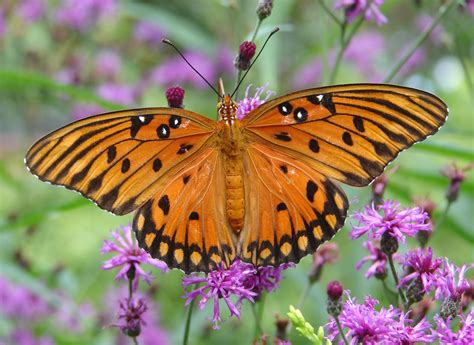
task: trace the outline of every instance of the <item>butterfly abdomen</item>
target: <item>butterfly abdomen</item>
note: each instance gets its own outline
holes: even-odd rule
[[[243,166],[242,161],[239,156],[231,157],[227,156],[224,160],[226,195],[226,211],[228,220],[231,227],[235,232],[239,233],[242,229],[244,221],[245,211],[245,203],[244,186],[242,172],[243,174]]]

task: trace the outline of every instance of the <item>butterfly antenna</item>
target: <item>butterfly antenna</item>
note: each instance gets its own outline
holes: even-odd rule
[[[215,87],[212,86],[212,85],[199,71],[191,65],[191,64],[181,52],[170,40],[166,39],[162,39],[162,42],[167,44],[174,48],[176,51],[191,68],[202,78],[213,91],[217,94],[220,99],[223,98],[223,95],[222,95],[217,91]]]
[[[277,32],[280,30],[278,29],[280,28],[276,27],[270,33],[264,43],[262,47],[255,58],[250,65],[243,76],[238,83],[235,89],[231,95],[231,98],[234,98],[233,97],[243,81],[253,65],[255,63],[265,47],[270,38]]]

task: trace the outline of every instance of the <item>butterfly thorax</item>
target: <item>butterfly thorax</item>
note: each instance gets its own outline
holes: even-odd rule
[[[230,226],[237,235],[242,229],[244,223],[245,209],[245,192],[243,180],[243,159],[242,155],[244,143],[240,121],[237,117],[237,113],[238,105],[231,100],[230,96],[226,95],[218,105],[218,112],[220,120],[218,125],[220,128],[219,139],[220,137],[220,145],[223,155],[223,163],[225,174],[226,204],[226,213]]]

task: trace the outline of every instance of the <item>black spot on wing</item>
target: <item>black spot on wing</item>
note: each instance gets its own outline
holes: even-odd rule
[[[306,196],[308,200],[312,203],[314,202],[314,196],[318,189],[318,187],[316,183],[311,180],[308,180],[306,188]]]
[[[109,164],[116,158],[117,152],[116,147],[113,145],[109,147],[107,151],[107,163],[109,163]]]
[[[161,210],[162,210],[164,215],[168,215],[170,207],[170,204],[168,195],[163,195],[158,202],[158,205]]]
[[[292,139],[287,132],[281,132],[273,134],[273,137],[278,140],[286,142],[290,142]]]

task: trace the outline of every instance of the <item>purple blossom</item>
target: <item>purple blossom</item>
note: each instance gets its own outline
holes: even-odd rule
[[[16,11],[25,21],[30,23],[35,22],[41,18],[44,15],[46,7],[43,0],[22,0],[17,7]]]
[[[183,285],[186,289],[195,284],[204,284],[191,291],[186,291],[183,297],[186,298],[186,306],[194,299],[200,297],[199,308],[203,309],[209,300],[213,299],[214,304],[212,321],[214,322],[214,329],[219,329],[218,323],[222,321],[220,313],[219,301],[222,297],[230,311],[230,316],[235,316],[240,319],[240,308],[243,300],[247,299],[253,303],[257,293],[253,291],[254,287],[245,283],[254,279],[257,270],[250,265],[243,263],[237,258],[227,270],[220,266],[214,270],[209,272],[206,277],[201,277],[195,274],[190,275],[183,278]],[[232,302],[232,297],[238,301]]]
[[[10,318],[14,318],[24,320],[36,320],[51,314],[52,310],[47,301],[36,294],[26,287],[18,284],[15,284],[5,278],[0,278],[0,313]]]
[[[407,318],[408,314],[401,314],[399,321],[393,324],[392,328],[394,331],[394,335],[391,336],[391,339],[386,339],[395,344],[406,345],[410,345],[420,343],[431,343],[434,341],[434,337],[432,334],[428,334],[428,331],[431,330],[432,326],[429,322],[424,319],[424,318],[417,323],[412,320]],[[386,341],[385,344],[389,344]]]
[[[55,319],[58,325],[60,325],[69,332],[80,334],[84,333],[86,329],[88,321],[95,318],[97,315],[93,305],[87,302],[76,305],[71,299],[66,296],[60,295],[60,303],[58,303],[58,308],[55,313]]]
[[[377,311],[375,308],[380,302],[366,295],[364,304],[358,304],[355,298],[351,297],[348,291],[345,291],[347,299],[339,316],[339,320],[343,329],[346,329],[345,335],[346,339],[350,339],[350,344],[354,345],[359,343],[368,344],[377,344],[386,341],[397,334],[392,328],[394,324],[400,315],[400,311],[391,306],[387,309],[382,307]],[[333,317],[326,326],[328,330],[328,337],[333,340],[339,335],[339,330]],[[344,344],[341,340],[338,344]]]
[[[315,58],[310,60],[310,61],[306,63],[295,72],[292,80],[292,84],[295,89],[301,89],[309,86],[313,86],[321,83],[322,81],[323,64],[319,58]]]
[[[465,276],[467,270],[473,267],[473,265],[468,266],[464,265],[460,267],[450,263],[446,257],[444,261],[442,267],[438,273],[439,278],[435,282],[436,289],[435,290],[435,298],[440,300],[450,297],[454,300],[459,300],[464,292],[470,289],[470,285],[468,281]]]
[[[135,24],[134,31],[134,39],[139,42],[147,44],[152,47],[156,47],[160,45],[164,36],[167,34],[164,29],[157,25],[148,21],[139,21]]]
[[[422,283],[424,292],[428,292],[439,284],[440,274],[439,270],[442,264],[442,260],[439,258],[433,258],[432,248],[423,249],[419,248],[409,252],[407,252],[403,260],[403,266],[408,273],[407,275],[400,279],[400,286],[405,284],[415,279],[420,279]]]
[[[439,340],[440,344],[461,345],[470,345],[474,343],[474,309],[471,309],[466,315],[460,314],[460,320],[459,325],[457,331],[454,331],[452,324],[453,319],[449,317],[446,321],[440,315],[435,315],[433,319],[437,325],[436,330],[432,329],[432,333],[435,339]]]
[[[92,115],[103,113],[105,112],[104,108],[96,104],[84,103],[76,103],[73,107],[71,113],[72,116],[74,120],[78,120],[86,117]]]
[[[382,79],[381,75],[377,69],[377,59],[386,49],[385,39],[382,34],[376,31],[365,31],[355,36],[353,40],[350,43],[344,55],[344,59],[353,63],[365,77],[374,82],[380,81]],[[370,50],[370,54],[366,53]]]
[[[313,265],[319,267],[331,263],[331,264],[337,262],[339,258],[339,249],[337,243],[327,242],[318,248],[318,250],[314,253],[313,258]]]
[[[62,0],[61,4],[56,13],[56,19],[58,23],[74,29],[83,30],[89,29],[101,19],[107,16],[113,17],[117,6],[117,0],[83,0],[79,1],[75,0]]]
[[[423,66],[426,61],[427,57],[426,50],[422,47],[418,47],[403,65],[400,70],[399,75],[407,75],[419,68]],[[411,47],[407,46],[401,48],[399,55],[397,59],[399,59],[406,54],[405,53]]]
[[[190,84],[200,88],[204,88],[208,87],[206,83],[190,68],[180,56],[175,56],[166,60],[152,70],[149,74],[149,79],[145,82],[151,82],[163,86],[169,86],[179,84]],[[211,59],[199,52],[194,52],[192,51],[185,54],[186,57],[191,64],[208,80],[215,80],[216,78],[217,72],[215,64]]]
[[[142,318],[143,314],[147,311],[148,307],[144,299],[138,298],[126,298],[120,302],[120,311],[119,316],[120,324],[116,325],[122,330],[122,332],[130,336],[134,337],[138,336],[141,332],[142,326],[146,325],[145,321]]]
[[[53,339],[49,335],[44,335],[38,338],[33,334],[31,330],[24,328],[17,328],[10,334],[9,338],[10,338],[9,342],[4,344],[32,345],[54,345],[55,343]],[[2,340],[0,337],[0,341]]]
[[[130,279],[129,274],[133,272],[133,290],[136,291],[141,276],[149,285],[151,282],[151,274],[144,271],[141,267],[142,264],[149,264],[167,273],[168,269],[166,264],[159,260],[151,258],[147,252],[138,246],[136,240],[132,238],[132,231],[130,226],[120,228],[122,235],[117,231],[110,232],[115,241],[104,240],[101,253],[117,252],[116,256],[104,262],[101,269],[107,270],[120,267],[122,267],[115,278],[118,279]]]
[[[355,226],[349,234],[352,239],[360,238],[363,234],[368,233],[369,239],[380,239],[385,232],[402,242],[405,242],[406,236],[413,237],[419,231],[431,231],[431,223],[425,221],[429,220],[429,215],[418,207],[401,209],[398,202],[388,200],[381,204],[376,206],[374,204],[366,206],[364,211],[353,214],[354,219],[358,220],[360,226]]]
[[[220,73],[227,74],[234,74],[235,70],[235,68],[233,62],[233,53],[231,49],[227,46],[222,45],[218,48],[217,55],[216,65],[217,65]]]
[[[3,9],[1,7],[0,9],[0,38],[1,40],[4,36],[7,30],[7,26]]]
[[[251,86],[251,83],[246,89],[244,99],[238,102],[237,117],[241,119],[245,116],[251,111],[255,109],[268,100],[274,93],[274,92],[266,89],[266,96],[262,99],[261,97],[265,90],[267,85],[257,88],[253,97],[249,95]]]
[[[295,267],[295,265],[291,263],[285,263],[277,267],[267,266],[259,267],[253,275],[248,275],[243,283],[246,288],[256,293],[258,298],[260,297],[264,289],[267,293],[277,289],[282,278],[281,273],[288,268]],[[240,262],[239,264],[242,265],[242,270],[250,267],[252,265]],[[244,265],[248,267],[243,267]]]
[[[474,17],[474,0],[465,0],[465,5],[464,5],[467,10],[468,13],[473,17]]]
[[[447,34],[443,28],[440,24],[437,24],[433,29],[429,37],[430,41],[435,45],[438,46],[442,45],[443,41],[443,37]],[[420,15],[419,15],[416,20],[416,26],[420,33],[420,34],[426,30],[432,24],[433,18],[432,18],[428,15],[424,13]]]
[[[350,23],[358,16],[362,13],[367,6],[369,0],[336,0],[334,7],[337,9],[344,9],[347,20]],[[384,0],[373,0],[369,7],[367,9],[364,14],[364,19],[368,21],[374,20],[378,25],[386,24],[388,21],[386,17],[380,11],[379,7],[383,4]]]
[[[375,242],[371,241],[364,241],[363,247],[369,251],[369,255],[363,258],[356,264],[355,268],[359,270],[365,262],[371,262],[371,265],[365,274],[365,277],[368,279],[374,276],[379,277],[385,276],[386,272],[386,266],[388,259],[387,255],[384,253],[382,251]],[[393,254],[394,260],[398,260],[400,256],[396,253]]]
[[[124,105],[132,105],[136,103],[137,93],[135,88],[129,85],[123,84],[119,84],[110,82],[100,85],[97,89],[97,94],[105,100],[116,103]]]
[[[122,63],[120,55],[116,52],[112,50],[103,50],[97,55],[95,62],[95,77],[99,78],[103,78],[107,80],[114,80],[120,72],[122,67]]]

